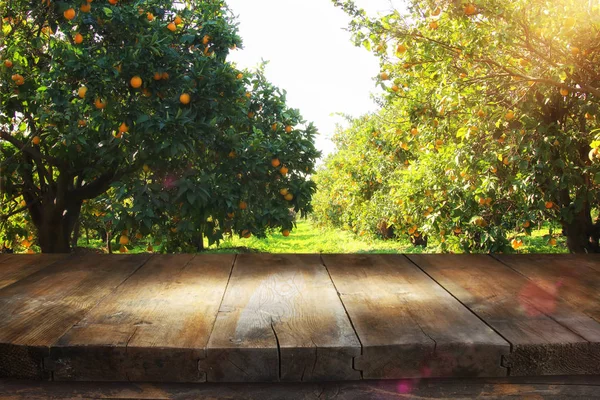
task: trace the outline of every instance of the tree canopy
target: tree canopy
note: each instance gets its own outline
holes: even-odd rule
[[[314,186],[308,178],[318,154],[313,144],[316,128],[304,122],[299,112],[286,106],[285,92],[268,83],[262,70],[244,71],[227,61],[228,54],[242,44],[231,13],[223,1],[119,0],[29,2],[22,0],[4,2],[0,42],[0,187],[0,233],[7,244],[32,235],[25,227],[28,220],[36,229],[35,239],[45,253],[69,251],[69,238],[85,202],[103,195],[101,217],[110,219],[112,229],[122,232],[124,244],[133,230],[144,236],[179,235],[186,240],[206,236],[212,241],[219,240],[226,233],[263,235],[267,229],[291,230],[294,217],[289,211],[308,212]]]
[[[544,221],[557,222],[566,236],[569,249],[576,252],[599,251],[600,225],[597,221],[600,177],[598,162],[598,117],[600,96],[600,6],[598,2],[573,0],[538,0],[409,1],[407,12],[397,10],[372,18],[350,1],[333,1],[353,17],[350,27],[355,43],[376,54],[381,62],[381,71],[376,80],[386,93],[379,98],[381,111],[352,121],[351,127],[336,136],[337,151],[315,178],[323,190],[315,200],[316,214],[321,220],[356,230],[409,235],[414,242],[422,244],[432,237],[444,251],[508,251],[522,246],[521,238]],[[546,239],[554,245],[557,232],[550,232]],[[334,207],[327,208],[326,198],[334,198]]]

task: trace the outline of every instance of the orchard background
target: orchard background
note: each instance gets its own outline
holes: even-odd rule
[[[180,2],[164,0],[4,1],[0,42],[0,249],[9,252],[65,252],[78,245],[102,250],[188,252],[223,243],[234,252],[247,247],[260,251],[391,251],[484,252],[545,251],[599,252],[600,224],[598,220],[600,137],[598,126],[600,83],[600,7],[597,1],[406,0],[404,8],[373,16],[350,1],[331,2],[351,18],[349,39],[379,59],[377,111],[348,119],[334,134],[335,150],[314,170],[320,154],[315,145],[318,130],[287,104],[286,93],[269,82],[263,66],[253,70],[239,68],[226,57],[243,45],[233,13],[222,0]],[[310,222],[296,223],[307,214]]]

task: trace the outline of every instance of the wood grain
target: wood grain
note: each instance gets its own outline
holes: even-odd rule
[[[600,324],[578,310],[572,307],[564,300],[545,291],[522,275],[489,256],[483,255],[409,255],[408,257],[454,296],[469,308],[497,332],[512,344],[512,352],[505,362],[511,375],[600,374],[600,349],[598,345],[600,334]]]
[[[501,366],[502,355],[509,355],[510,345],[407,259],[398,255],[323,255],[323,260],[342,299],[363,346],[363,353],[356,361],[355,368],[360,369],[365,379],[391,379],[420,377],[493,376],[507,376],[507,369]]]
[[[319,255],[291,255],[243,254],[238,257],[207,348],[207,359],[201,364],[208,375],[208,382],[241,381],[304,381],[350,379],[360,379],[360,373],[352,368],[353,357],[360,355],[360,345],[325,268],[321,265]]]
[[[68,257],[68,254],[37,254],[33,255],[12,255],[0,258],[0,289],[1,289],[52,264]]]
[[[529,254],[525,255],[496,255],[495,258],[528,278],[552,296],[557,296],[565,300],[575,308],[600,322],[600,271],[591,268],[597,258],[586,255],[556,255]]]
[[[90,380],[196,382],[206,381],[206,377],[198,371],[198,360],[205,357],[205,348],[233,265],[234,255],[166,255],[152,258],[129,279],[96,307],[81,321],[64,335],[50,350],[55,380]]]
[[[389,399],[424,400],[470,400],[474,399],[497,400],[513,399],[518,400],[591,400],[600,399],[600,377],[560,377],[560,379],[534,379],[530,381],[515,378],[509,379],[447,379],[363,381],[316,383],[269,383],[206,384],[128,383],[112,383],[64,382],[0,381],[0,398],[11,400],[119,399],[124,400],[138,399],[153,400],[223,399],[264,400],[333,400],[385,400]]]
[[[48,355],[49,349],[64,333],[80,320],[95,305],[128,277],[147,260],[148,256],[142,255],[110,256],[96,255],[81,256],[73,256],[42,269],[0,290],[0,373],[0,377],[47,378],[49,373],[43,369],[43,358]]]

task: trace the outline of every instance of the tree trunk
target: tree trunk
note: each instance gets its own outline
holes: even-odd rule
[[[71,250],[70,243],[71,234],[79,216],[81,203],[71,203],[67,205],[66,209],[60,209],[51,203],[49,204],[42,204],[39,217],[34,220],[38,233],[39,244],[43,253],[70,253]]]
[[[568,248],[571,253],[599,253],[600,251],[599,241],[600,237],[600,227],[598,222],[594,223],[591,217],[591,211],[589,205],[586,203],[580,212],[575,215],[572,221],[562,221],[563,233],[567,239],[567,244]]]
[[[204,247],[203,236],[202,232],[199,232],[196,238],[196,247],[198,252],[203,252],[205,248]]]
[[[73,233],[72,232],[71,246],[72,248],[76,248],[78,244],[78,242],[80,235],[80,220],[78,217],[74,226]]]

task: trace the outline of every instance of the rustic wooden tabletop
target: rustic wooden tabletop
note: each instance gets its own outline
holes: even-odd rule
[[[241,254],[237,255],[0,255],[0,371],[1,385],[14,385],[14,378],[63,381],[183,382],[313,382],[391,379],[472,378],[537,377],[555,375],[600,375],[600,255],[296,255]]]

